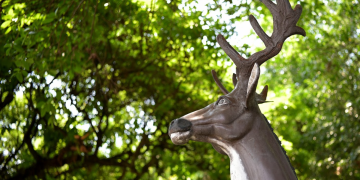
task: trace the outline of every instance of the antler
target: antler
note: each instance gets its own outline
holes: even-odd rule
[[[274,31],[270,37],[266,34],[257,21],[253,15],[250,15],[249,18],[251,24],[256,33],[267,47],[263,50],[253,54],[247,59],[241,56],[226,40],[220,33],[217,37],[217,41],[220,46],[236,65],[236,74],[233,74],[233,79],[232,79],[235,89],[240,77],[241,83],[247,83],[252,69],[256,62],[259,66],[269,59],[273,57],[279,53],[285,40],[292,35],[297,34],[301,35],[306,36],[305,30],[300,27],[296,26],[296,24],[300,17],[302,10],[301,5],[296,5],[293,10],[288,0],[276,0],[277,4],[275,4],[270,0],[260,0],[270,11],[273,16],[273,27]],[[267,102],[266,99],[268,87],[266,85],[261,93],[262,94],[256,94],[256,98],[258,103],[262,103]],[[218,78],[215,71],[213,69],[212,74],[214,79],[216,83],[224,94],[228,94],[228,92],[225,88],[221,83]]]
[[[214,80],[220,89],[224,94],[228,94],[229,93],[225,87],[223,86],[218,78],[215,70],[210,71],[212,72],[212,75]]]
[[[297,34],[305,36],[306,34],[304,30],[300,27],[296,26],[296,24],[301,14],[302,10],[301,5],[296,5],[293,11],[288,0],[276,0],[277,4],[275,4],[270,0],[262,0],[263,4],[268,8],[273,16],[273,28],[274,30],[270,38],[261,27],[258,22],[253,15],[250,15],[249,18],[251,24],[256,33],[264,43],[266,47],[265,49],[261,51],[251,55],[248,59],[243,58],[226,40],[220,33],[217,37],[217,41],[221,47],[225,52],[232,60],[236,66],[242,69],[241,73],[249,74],[249,70],[256,62],[259,66],[267,60],[273,57],[279,53],[285,40],[292,35]],[[241,68],[245,66],[248,68]]]

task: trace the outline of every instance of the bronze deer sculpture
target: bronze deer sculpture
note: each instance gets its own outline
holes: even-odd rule
[[[173,143],[179,145],[184,144],[191,140],[211,143],[215,150],[222,154],[228,155],[230,159],[230,175],[232,180],[239,179],[273,180],[292,179],[297,179],[295,172],[291,165],[287,156],[266,118],[261,112],[257,104],[266,101],[267,85],[260,95],[255,93],[260,73],[259,66],[279,53],[285,40],[292,35],[297,34],[305,36],[306,34],[304,30],[296,25],[302,11],[302,7],[298,4],[293,10],[288,0],[276,0],[276,4],[269,0],[261,0],[270,11],[273,16],[273,32],[270,37],[264,32],[255,18],[251,15],[248,17],[253,28],[265,45],[265,49],[252,55],[247,59],[243,58],[225,39],[220,33],[217,37],[217,41],[225,52],[232,60],[236,66],[237,73],[233,75],[234,90],[229,93],[220,82],[214,70],[212,72],[213,78],[221,90],[225,95],[219,97],[217,101],[204,108],[188,114],[171,122],[168,133]]]

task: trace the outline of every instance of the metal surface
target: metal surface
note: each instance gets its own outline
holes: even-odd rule
[[[263,91],[259,95],[255,92],[260,74],[260,70],[259,66],[267,60],[273,57],[279,53],[285,40],[291,35],[298,34],[305,36],[305,31],[296,25],[302,11],[301,5],[297,5],[293,10],[287,0],[277,0],[275,5],[271,0],[262,0],[273,15],[274,29],[273,34],[269,37],[262,29],[255,18],[251,14],[249,18],[252,26],[267,48],[252,55],[247,59],[243,58],[225,39],[221,34],[217,36],[217,41],[221,47],[232,60],[237,68],[237,72],[233,77],[234,89],[229,93],[222,85],[217,77],[215,71],[212,71],[213,78],[221,90],[225,95],[219,97],[217,101],[204,108],[188,114],[178,119],[173,120],[170,124],[169,131],[169,135],[174,144],[184,144],[191,140],[211,143],[219,153],[229,155],[231,163],[230,166],[231,179],[278,179],[297,179],[296,175],[287,157],[285,152],[282,148],[277,137],[273,132],[268,122],[259,109],[258,104],[266,102],[266,98],[268,87],[264,87]]]

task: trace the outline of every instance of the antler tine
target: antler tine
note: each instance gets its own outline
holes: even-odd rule
[[[305,31],[301,27],[295,26],[300,17],[302,10],[301,6],[297,4],[293,11],[288,0],[276,0],[277,4],[275,4],[270,0],[262,0],[262,2],[270,11],[273,16],[273,32],[270,38],[261,27],[258,22],[252,14],[248,17],[253,28],[256,33],[264,43],[266,47],[265,49],[252,55],[248,58],[249,60],[249,64],[254,64],[255,62],[260,65],[269,59],[273,57],[279,53],[285,40],[290,36],[296,34],[306,36]]]
[[[252,27],[256,33],[264,43],[266,47],[273,46],[273,44],[270,38],[264,31],[261,27],[256,19],[253,15],[250,15],[249,17],[250,23]]]
[[[241,61],[246,59],[244,58],[231,46],[221,34],[219,34],[216,39],[220,46],[225,52],[232,60],[238,68],[239,67],[241,66]]]
[[[276,11],[276,4],[274,3],[270,0],[259,0],[270,10],[271,14],[272,14],[276,13],[277,9]],[[277,2],[278,4],[278,1]]]
[[[216,72],[214,70],[210,71],[212,72],[212,75],[214,80],[220,89],[224,94],[228,94],[229,93],[226,89],[221,83],[217,76]]]
[[[294,34],[298,34],[304,36],[306,36],[306,33],[304,29],[300,27],[296,26],[293,26],[292,28],[291,26],[291,30],[287,32],[286,36],[288,37]],[[293,10],[295,14],[294,19],[295,23],[296,25],[296,23],[299,19],[301,15],[302,11],[302,9],[301,5],[297,4],[294,9],[295,10]]]
[[[287,9],[291,8],[291,6],[288,0],[276,0],[278,6],[280,6]],[[267,0],[265,1],[269,1],[271,0]]]

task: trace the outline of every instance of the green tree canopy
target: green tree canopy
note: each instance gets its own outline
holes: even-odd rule
[[[7,1],[3,2],[1,30],[1,78],[1,151],[2,156],[1,167],[2,177],[15,179],[30,178],[56,178],[75,177],[79,179],[94,179],[102,177],[106,179],[133,179],[163,177],[167,179],[174,174],[183,175],[187,177],[201,177],[205,175],[202,170],[213,176],[228,175],[226,170],[218,172],[215,167],[220,166],[217,162],[225,158],[218,155],[208,146],[199,146],[201,151],[192,151],[197,146],[176,147],[170,143],[167,133],[168,123],[174,118],[207,104],[216,95],[209,71],[214,68],[219,69],[217,62],[219,49],[214,47],[215,41],[215,30],[223,26],[220,22],[211,23],[212,19],[206,18],[199,20],[200,11],[184,12],[178,8],[179,2],[168,3],[161,1],[148,5],[131,1],[73,1],[41,1],[25,2]],[[208,30],[202,29],[201,23],[211,26]],[[196,156],[201,152],[211,158]]]
[[[167,179],[229,179],[229,161],[227,157],[219,154],[209,144],[193,142],[185,146],[176,146],[171,143],[166,130],[170,121],[187,113],[201,108],[214,101],[221,93],[212,80],[210,69],[216,69],[226,87],[231,90],[231,62],[215,42],[216,34],[221,33],[226,37],[234,36],[236,24],[247,21],[247,15],[253,12],[269,35],[272,31],[272,18],[270,13],[260,1],[211,1],[204,6],[200,1],[133,1],[129,0],[89,1],[80,0],[62,1],[36,1],[2,0],[1,4],[0,35],[0,125],[1,129],[0,164],[0,176],[6,179]],[[262,84],[270,84],[270,97],[276,101],[260,108],[268,109],[265,114],[283,143],[291,162],[295,168],[299,179],[360,179],[360,134],[359,107],[360,103],[358,82],[360,67],[359,37],[360,33],[360,7],[358,1],[317,1],[303,0],[296,2],[290,1],[293,6],[297,3],[302,4],[303,12],[298,25],[306,29],[307,37],[294,36],[288,39],[279,55],[265,63],[260,79]],[[246,57],[257,50],[251,42],[245,43],[239,40],[236,49]],[[258,38],[251,32],[250,37]]]

